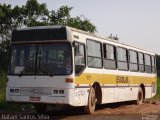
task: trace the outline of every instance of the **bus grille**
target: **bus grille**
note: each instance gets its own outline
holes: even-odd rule
[[[43,96],[41,95],[47,96],[52,95],[52,88],[20,88],[20,95],[29,96]]]

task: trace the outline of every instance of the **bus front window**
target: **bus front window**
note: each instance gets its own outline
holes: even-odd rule
[[[11,54],[12,54],[9,71],[9,74],[14,74],[23,75],[28,74],[47,75],[67,75],[71,74],[72,70],[71,49],[71,45],[64,43],[55,44],[25,44],[13,45],[11,49]]]
[[[43,44],[45,45],[40,45],[39,47],[37,59],[37,74],[41,74],[56,75],[66,75],[71,74],[72,70],[70,66],[70,70],[67,66],[71,65],[72,64],[71,61],[71,50],[68,44],[50,44],[52,45],[45,44],[47,45]]]
[[[23,45],[13,45],[11,49],[11,55],[12,53],[11,59],[9,71],[10,74],[34,74],[35,68],[35,54],[36,52],[35,45],[25,45],[21,44]]]

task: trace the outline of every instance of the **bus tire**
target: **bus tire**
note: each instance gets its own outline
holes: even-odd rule
[[[44,113],[46,111],[47,105],[45,104],[34,104],[34,108],[37,113]]]
[[[85,109],[85,113],[90,114],[92,114],[94,112],[96,104],[96,98],[95,91],[93,87],[91,87],[89,93],[88,97],[88,101],[87,106],[86,105],[84,111]]]
[[[141,105],[142,104],[144,99],[143,94],[144,94],[142,89],[143,88],[139,87],[137,97],[136,103],[137,105]]]

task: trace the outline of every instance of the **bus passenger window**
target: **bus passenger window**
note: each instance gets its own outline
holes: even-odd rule
[[[87,40],[87,45],[88,59],[88,66],[94,68],[102,68],[102,56],[101,47],[101,43],[97,41],[89,40]]]
[[[151,60],[151,56],[147,54],[145,54],[145,69],[146,73],[152,73]]]
[[[129,65],[130,71],[138,71],[138,55],[136,51],[130,50],[129,51]]]
[[[119,70],[123,70],[127,71],[128,69],[128,58],[127,49],[119,47],[117,49],[117,54],[118,54],[117,58],[118,62],[117,61],[118,68]]]
[[[155,62],[155,57],[153,56],[151,56],[152,60],[152,73],[156,73]]]
[[[104,44],[104,67],[107,69],[116,69],[116,47],[112,45],[106,44]]]
[[[85,48],[84,44],[78,43],[80,42],[75,42],[75,50],[74,48],[75,52],[75,73],[77,74],[79,74],[84,70],[85,66],[85,62],[86,64],[85,59]]]
[[[144,54],[140,52],[138,54],[139,67],[139,71],[141,72],[145,72],[144,57]]]

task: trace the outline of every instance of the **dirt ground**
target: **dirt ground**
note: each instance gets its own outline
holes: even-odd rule
[[[50,107],[44,115],[49,115],[49,120],[76,120],[74,119],[79,120],[160,120],[160,100],[149,100],[151,101],[146,101],[141,105],[137,105],[132,102],[115,103],[111,104],[106,104],[97,106],[95,112],[91,115],[87,115],[83,112],[83,108],[82,107],[78,108],[65,108],[62,107],[61,109],[50,109]],[[3,114],[12,114],[27,115],[25,114],[33,115],[33,116],[37,115],[33,109],[33,108],[29,110],[25,109],[21,111],[14,112],[2,111],[0,109],[0,120],[2,115]]]
[[[106,105],[102,105],[98,107],[94,114],[143,114],[156,113],[160,113],[160,100],[156,100],[150,101],[152,100],[146,100],[148,101],[143,101],[145,102],[141,105],[137,105],[132,102],[116,103],[107,105],[106,103]]]
[[[83,110],[84,109],[77,109],[73,108],[69,109],[63,113],[66,113],[62,115],[64,115],[65,116],[61,118],[64,120],[100,120],[160,120],[160,100],[146,100],[148,101],[143,101],[145,102],[141,105],[137,105],[132,102],[127,102],[117,103],[101,105],[97,106],[96,110],[95,111],[92,115],[84,115]],[[61,115],[62,111],[61,110],[59,115]],[[58,112],[54,112],[57,113],[58,116]]]

